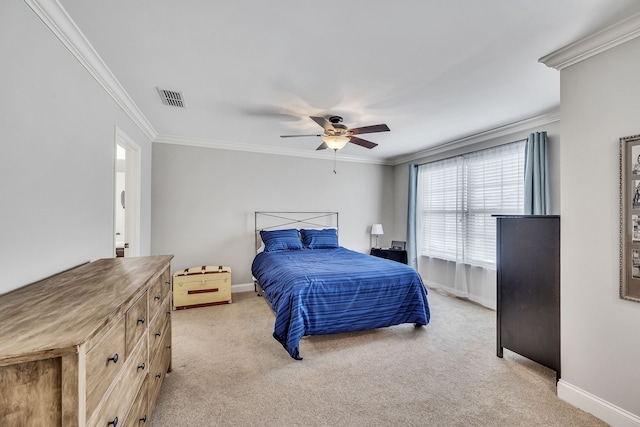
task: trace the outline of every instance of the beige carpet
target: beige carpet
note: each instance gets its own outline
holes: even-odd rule
[[[173,312],[173,372],[166,377],[151,424],[155,427],[170,426],[602,426],[606,424],[556,398],[555,373],[506,350],[503,360],[495,356],[495,312],[465,301],[442,295],[430,289],[431,323],[423,328],[401,325],[372,331],[302,338],[300,349],[303,361],[294,361],[272,336],[274,316],[264,299],[251,292],[234,295],[234,304]]]

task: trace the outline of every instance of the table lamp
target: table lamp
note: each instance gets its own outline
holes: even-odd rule
[[[383,229],[382,224],[373,224],[371,230],[371,235],[374,235],[376,239],[375,246],[377,248],[379,247],[378,242],[379,235],[383,235]]]

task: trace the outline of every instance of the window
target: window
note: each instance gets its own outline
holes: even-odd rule
[[[417,215],[421,222],[419,251],[420,255],[460,262],[473,265],[495,268],[495,238],[496,231],[494,214],[522,214],[524,207],[524,158],[525,140],[471,153],[423,165],[419,167]]]

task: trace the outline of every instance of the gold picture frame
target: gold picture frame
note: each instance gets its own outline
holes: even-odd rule
[[[640,135],[620,138],[620,297],[627,300],[640,302]]]

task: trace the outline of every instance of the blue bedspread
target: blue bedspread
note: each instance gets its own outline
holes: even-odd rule
[[[316,335],[372,329],[406,323],[425,325],[429,322],[430,316],[426,290],[420,277],[415,270],[403,264],[341,248],[301,250],[259,253],[252,263],[252,271],[276,315],[275,326],[273,335],[295,359],[302,359],[299,352],[299,340],[306,335]]]

